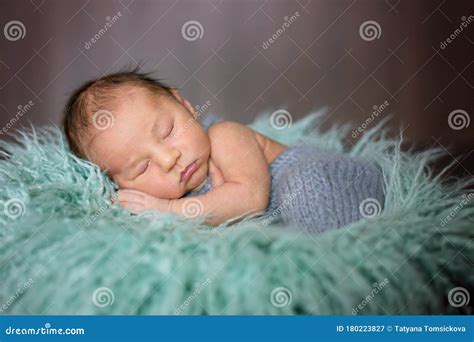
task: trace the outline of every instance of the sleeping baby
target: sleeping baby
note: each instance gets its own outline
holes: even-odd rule
[[[193,106],[174,89],[136,70],[111,74],[85,84],[71,96],[65,111],[64,127],[71,151],[79,157],[95,163],[115,181],[119,188],[116,197],[121,207],[135,213],[151,210],[165,211],[188,217],[188,206],[197,204],[197,215],[202,216],[206,224],[213,226],[251,216],[264,215],[266,223],[284,223],[306,232],[317,233],[344,226],[363,217],[360,208],[362,202],[369,199],[382,203],[384,199],[382,174],[375,166],[341,155],[321,151],[310,145],[286,146],[239,123],[220,120],[205,123],[199,122]]]

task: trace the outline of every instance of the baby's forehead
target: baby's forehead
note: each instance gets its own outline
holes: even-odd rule
[[[137,124],[141,121],[148,121],[151,115],[143,115],[152,112],[157,102],[156,96],[138,87],[130,87],[110,90],[103,94],[96,94],[96,98],[92,100],[92,105],[89,111],[87,120],[90,134],[93,138],[103,133],[107,133],[118,126],[122,123],[128,125]]]
[[[132,147],[133,143],[130,138],[123,129],[110,128],[110,130],[98,133],[96,135],[89,145],[90,160],[99,166],[102,170],[107,171],[111,175],[119,173],[128,162],[135,154]]]
[[[171,96],[165,93],[160,93],[138,86],[129,86],[119,89],[115,95],[113,106],[119,115],[122,112],[128,113],[137,110],[141,110],[155,108],[159,108],[169,103]]]
[[[132,145],[143,137],[146,131],[150,129],[160,112],[156,104],[156,100],[152,95],[136,87],[135,89],[125,89],[122,93],[123,97],[116,103],[96,112],[92,115],[91,136],[89,144],[89,149],[91,156],[91,160],[97,164],[103,169],[107,169],[116,172],[122,168],[134,154]]]
[[[132,103],[144,103],[152,101],[154,96],[147,90],[139,86],[123,85],[116,89],[112,89],[106,96],[110,96],[109,105],[116,110],[125,105],[129,105]]]

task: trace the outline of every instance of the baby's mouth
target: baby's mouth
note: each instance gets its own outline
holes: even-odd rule
[[[181,173],[180,182],[185,182],[189,180],[189,179],[194,173],[198,168],[197,163],[197,161],[194,161],[185,168]]]

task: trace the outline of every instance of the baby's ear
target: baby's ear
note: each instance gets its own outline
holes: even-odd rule
[[[183,96],[181,96],[176,88],[170,88],[170,91],[178,102],[181,103],[196,119],[196,113],[190,102],[186,100]]]

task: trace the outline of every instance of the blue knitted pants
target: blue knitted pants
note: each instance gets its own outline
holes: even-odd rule
[[[384,201],[383,180],[382,173],[374,166],[366,162],[356,160],[341,154],[320,151],[315,146],[303,145],[289,147],[271,163],[270,168],[272,181],[270,203],[267,209],[267,216],[264,222],[289,224],[306,232],[319,233],[344,226],[363,217],[372,217],[378,215],[382,209]]]

